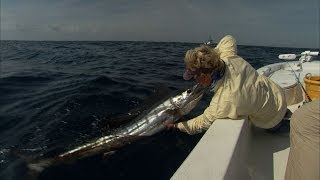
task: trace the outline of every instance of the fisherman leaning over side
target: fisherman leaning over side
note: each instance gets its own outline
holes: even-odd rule
[[[249,119],[256,127],[267,129],[273,129],[279,125],[286,112],[287,106],[285,99],[284,91],[272,81],[263,75],[259,75],[257,71],[246,61],[237,55],[236,41],[232,36],[228,35],[223,38],[214,49],[204,45],[187,51],[185,57],[186,69],[184,73],[184,79],[187,80],[193,79],[204,86],[211,86],[213,96],[210,104],[201,115],[185,122],[180,122],[176,124],[170,124],[166,126],[169,128],[177,128],[181,131],[186,132],[189,134],[194,134],[202,132],[208,129],[213,122],[217,119]]]

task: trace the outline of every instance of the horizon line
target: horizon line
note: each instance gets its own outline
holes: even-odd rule
[[[0,41],[22,41],[41,42],[141,42],[160,43],[183,43],[198,44],[200,45],[206,43],[204,42],[196,42],[178,41],[165,41],[147,40],[18,40],[10,39],[12,40],[6,39],[7,40],[0,39]],[[266,47],[270,47],[283,48],[287,48],[306,49],[319,49],[320,51],[320,47],[297,47],[283,46],[279,46],[261,45],[241,44],[237,44],[237,46],[247,46]],[[219,44],[216,42],[214,42],[214,44]]]

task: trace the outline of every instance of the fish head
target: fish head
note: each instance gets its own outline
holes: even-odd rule
[[[174,104],[175,109],[178,110],[179,114],[183,116],[184,115],[188,114],[192,109],[194,109],[202,97],[204,93],[208,88],[203,86],[199,84],[196,84],[196,85],[180,94],[176,96],[171,99],[173,104]]]

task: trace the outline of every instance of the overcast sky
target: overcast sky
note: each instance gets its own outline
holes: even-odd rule
[[[291,47],[306,47],[319,48],[320,34],[320,25],[319,0],[193,0],[88,0],[1,0],[1,40],[71,40],[138,41],[203,42],[211,35],[214,41],[218,41],[222,37],[227,34],[235,36],[239,44],[248,45]]]

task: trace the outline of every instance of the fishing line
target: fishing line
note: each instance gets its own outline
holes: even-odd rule
[[[290,68],[292,73],[293,73],[296,79],[296,80],[300,85],[307,97],[307,101],[305,102],[311,102],[312,101],[310,97],[303,86],[298,77],[291,66],[287,61],[285,61]]]

